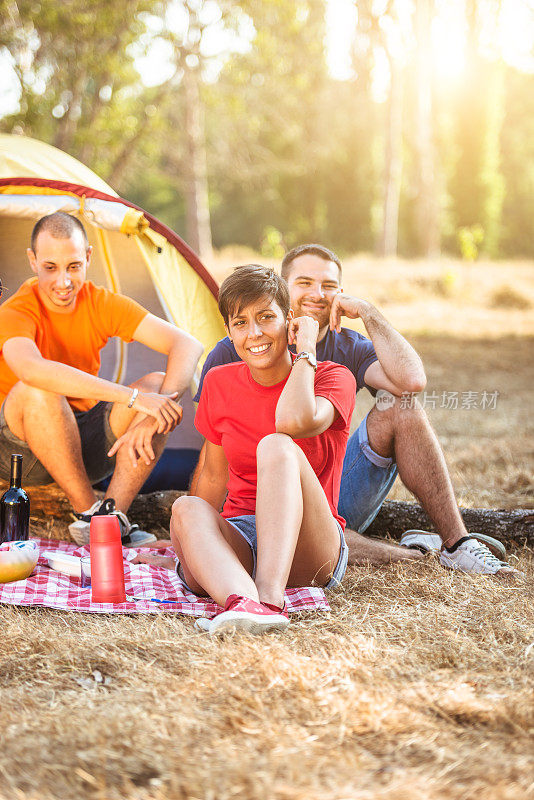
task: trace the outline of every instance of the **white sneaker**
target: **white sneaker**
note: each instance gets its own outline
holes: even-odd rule
[[[72,511],[75,521],[69,524],[69,532],[74,542],[80,546],[89,544],[89,535],[90,519],[100,508],[102,504],[102,500],[97,500],[91,507],[91,508],[81,514]]]
[[[74,541],[80,546],[90,544],[90,524],[92,516],[113,514],[118,518],[121,534],[121,542],[124,547],[144,547],[157,541],[156,536],[145,531],[140,530],[138,525],[130,523],[126,514],[115,508],[115,502],[113,498],[108,498],[104,500],[97,500],[90,509],[82,513],[72,512],[77,520],[69,525],[69,531]]]
[[[424,553],[431,552],[439,552],[441,549],[442,541],[439,535],[431,532],[414,529],[405,531],[402,535],[400,541],[400,545],[412,549],[417,549]]]
[[[200,617],[195,620],[195,625],[194,627],[200,630],[209,632],[210,626],[212,621],[206,617]]]
[[[404,532],[401,537],[400,541],[400,545],[413,549],[417,549],[424,553],[431,552],[439,553],[441,551],[442,541],[438,534],[426,531],[413,529]],[[498,540],[485,534],[473,532],[470,537],[487,546],[491,553],[497,558],[501,560],[506,560],[506,550],[504,545]]]
[[[522,573],[512,567],[506,562],[495,557],[486,545],[473,538],[464,537],[455,545],[453,550],[443,549],[440,555],[440,562],[444,567],[469,573],[493,575],[498,574],[504,575],[508,574],[521,575]]]

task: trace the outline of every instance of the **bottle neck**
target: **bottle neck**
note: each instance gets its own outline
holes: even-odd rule
[[[11,462],[11,481],[10,479],[11,488],[21,488],[22,464],[22,455],[12,455]]]

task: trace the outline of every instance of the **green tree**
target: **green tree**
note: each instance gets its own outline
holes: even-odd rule
[[[0,42],[9,52],[20,89],[20,110],[0,122],[3,131],[17,130],[51,143],[87,163],[104,177],[119,185],[126,162],[125,152],[134,148],[141,135],[151,124],[151,111],[134,65],[135,46],[147,32],[146,15],[157,11],[162,5],[154,0],[131,0],[114,3],[72,0],[67,5],[47,0],[12,0],[4,4]]]
[[[328,211],[325,200],[325,164],[336,147],[333,121],[328,103],[329,82],[325,57],[325,40],[324,0],[301,0],[291,3],[275,0],[251,1],[241,4],[253,22],[255,33],[248,52],[234,55],[228,62],[211,97],[208,132],[215,156],[213,164],[213,187],[218,199],[214,214],[214,231],[219,244],[235,241],[259,244],[268,225],[282,231],[287,246],[303,239],[320,238],[326,236]],[[235,201],[240,204],[238,220],[233,211]]]
[[[531,222],[534,218],[534,75],[509,68],[505,75],[505,104],[504,111],[505,123],[502,127],[501,138],[501,171],[506,189],[503,201],[501,245],[501,253],[506,256],[534,257],[534,226]]]
[[[465,72],[456,100],[455,116],[456,120],[456,147],[459,154],[454,175],[449,186],[454,200],[456,229],[480,225],[484,233],[483,250],[493,256],[498,255],[501,230],[502,207],[504,196],[503,177],[500,170],[500,146],[505,98],[504,93],[505,88],[503,66],[497,55],[492,62],[481,54],[480,45],[483,21],[487,22],[487,15],[492,12],[498,16],[501,6],[492,7],[474,0],[466,0],[466,18],[468,29]]]

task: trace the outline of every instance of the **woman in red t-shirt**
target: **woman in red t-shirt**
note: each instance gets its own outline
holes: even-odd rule
[[[315,350],[319,327],[315,320],[305,316],[293,320],[286,283],[271,269],[251,265],[237,268],[222,284],[218,304],[228,333],[242,362],[216,367],[207,374],[195,420],[196,427],[206,437],[206,455],[196,483],[196,495],[178,499],[173,506],[171,537],[180,562],[179,575],[195,594],[209,594],[225,609],[209,623],[209,633],[219,633],[233,627],[256,633],[285,627],[290,623],[284,605],[285,587],[315,584],[328,587],[339,584],[347,565],[347,549],[343,535],[344,521],[337,513],[340,478],[355,397],[355,380],[347,368],[328,362],[316,363]],[[288,343],[296,345],[296,358],[288,351]]]

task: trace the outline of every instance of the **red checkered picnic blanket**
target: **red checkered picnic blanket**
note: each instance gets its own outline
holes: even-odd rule
[[[31,576],[25,580],[0,585],[0,603],[15,605],[37,605],[58,609],[97,613],[175,613],[211,617],[221,609],[211,598],[201,598],[187,591],[178,576],[171,570],[144,564],[131,564],[126,560],[133,550],[123,548],[126,596],[133,599],[121,604],[93,603],[91,599],[91,588],[82,588],[80,579],[50,569],[45,558],[41,556]],[[291,612],[307,609],[328,609],[329,605],[321,588],[306,587],[286,590],[287,609]],[[79,547],[69,542],[34,539],[42,552],[55,550],[78,556],[89,555],[89,547]],[[161,555],[175,556],[171,547],[164,550],[152,550],[143,547],[142,552],[151,552]],[[161,600],[173,601],[162,603],[151,599]],[[7,545],[3,545],[0,549],[6,549]]]

